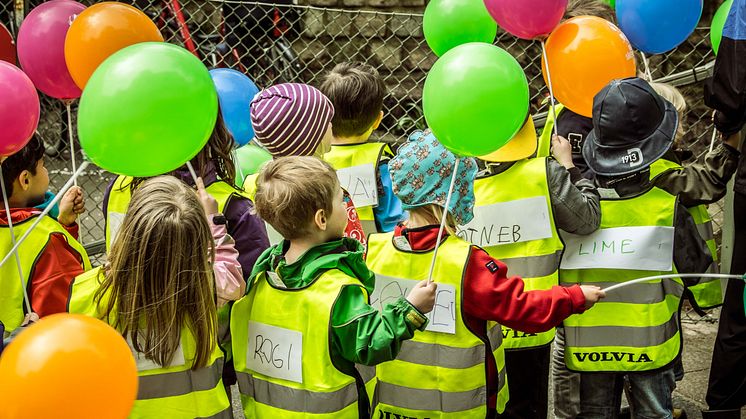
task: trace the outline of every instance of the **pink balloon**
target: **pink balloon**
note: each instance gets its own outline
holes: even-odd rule
[[[81,96],[81,90],[74,82],[68,70],[65,60],[64,51],[65,37],[73,19],[85,9],[84,5],[71,0],[53,0],[42,4],[30,12],[24,20],[18,33],[17,46],[20,65],[39,90],[50,96],[60,99],[73,99]]]
[[[538,37],[549,35],[561,21],[567,7],[568,0],[484,0],[487,10],[501,28],[517,37],[524,39],[534,39]]]
[[[27,75],[17,67],[4,61],[0,61],[0,111],[0,156],[7,156],[15,153],[25,146],[31,138],[37,127],[40,115],[40,106],[38,94],[34,85]]]

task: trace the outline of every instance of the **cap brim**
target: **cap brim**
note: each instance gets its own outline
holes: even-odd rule
[[[603,146],[598,143],[597,131],[594,127],[588,135],[582,147],[582,155],[591,170],[596,174],[604,176],[619,176],[638,172],[648,167],[654,162],[663,156],[672,146],[678,125],[678,115],[674,107],[668,101],[664,101],[666,106],[664,118],[661,124],[649,137],[623,147],[613,147]]]
[[[527,121],[518,133],[505,145],[493,153],[479,157],[481,160],[498,163],[503,162],[512,162],[524,159],[529,157],[535,153],[538,146],[538,139],[533,119],[529,116]]]

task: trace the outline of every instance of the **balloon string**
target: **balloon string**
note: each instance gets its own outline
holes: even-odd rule
[[[76,171],[68,181],[60,190],[50,203],[42,212],[28,230],[18,239],[16,243],[7,255],[0,262],[0,267],[2,267],[17,250],[19,246],[23,243],[38,224],[42,221],[45,216],[47,216],[54,206],[57,205],[67,191],[71,187],[75,180],[83,171],[89,163],[88,161],[83,161]]]
[[[547,75],[547,82],[549,90],[551,103],[551,109],[553,120],[553,132],[554,136],[558,136],[558,132],[556,108],[556,104],[551,77],[549,63],[544,40],[541,41],[542,48],[542,52]]]
[[[739,279],[746,280],[746,275],[713,274],[704,273],[700,274],[675,274],[659,275],[640,278],[611,286],[604,289],[601,291],[608,292],[631,285],[657,279],[691,278],[709,278],[732,279]]]
[[[187,161],[186,164],[189,171],[196,185],[198,177],[190,161]]]
[[[645,53],[641,51],[641,54],[643,61],[646,77],[648,82],[652,82],[653,81],[652,74],[650,70],[649,63]]]
[[[232,151],[234,163],[238,170],[239,178],[243,180],[244,178],[244,174],[241,165],[238,160],[238,156],[236,148]],[[241,185],[235,185],[241,187],[243,186]]]
[[[0,187],[2,190],[2,195],[10,232],[12,245],[16,246],[16,240],[8,199],[7,192],[5,187],[4,178],[2,174],[2,170],[0,168]],[[18,251],[17,250],[13,252],[15,256],[20,282],[22,286],[23,295],[27,313],[32,313],[29,296],[27,292],[26,283],[24,276]]]
[[[73,173],[77,171],[76,157],[75,152],[74,137],[71,112],[71,107],[72,99],[65,101],[67,113],[67,119],[70,148],[71,153],[71,157],[72,169]],[[78,187],[77,179],[74,179],[74,186]]]
[[[447,218],[452,197],[457,173],[460,163],[460,158],[457,157],[455,163],[450,185],[445,204],[445,208],[443,212],[436,243],[428,276],[428,284],[433,282],[433,277],[436,259],[440,245]]]
[[[713,151],[717,136],[717,132],[718,133],[716,126],[713,130],[711,141],[709,149],[709,153]]]

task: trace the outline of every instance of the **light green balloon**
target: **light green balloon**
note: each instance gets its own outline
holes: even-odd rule
[[[242,186],[246,177],[258,173],[264,164],[272,160],[272,155],[265,150],[253,144],[250,143],[242,147],[236,149],[236,163],[237,171],[236,181],[238,186]]]
[[[719,8],[714,15],[711,26],[710,38],[714,53],[718,53],[723,34],[724,27],[733,2],[733,0],[726,0]]]
[[[204,147],[214,128],[218,110],[217,94],[208,70],[199,59],[183,48],[165,43],[148,42],[132,45],[117,52],[102,63],[93,74],[85,88],[79,105],[78,130],[81,146],[92,161],[103,169],[117,174],[139,177],[154,176],[170,172],[191,159]]]
[[[423,108],[426,121],[436,137],[445,147],[457,154],[468,156],[482,156],[492,153],[510,141],[525,123],[529,110],[529,91],[526,76],[520,65],[508,52],[492,44],[480,43],[470,43],[453,48],[436,62],[426,78],[423,93]]]
[[[426,41],[429,46],[437,56],[441,56],[456,46],[471,42],[480,42],[493,43],[497,33],[497,24],[489,14],[483,0],[431,0],[427,6],[423,18],[423,30]]]

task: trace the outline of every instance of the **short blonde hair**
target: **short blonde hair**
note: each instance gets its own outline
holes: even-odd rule
[[[316,212],[321,209],[329,216],[332,212],[336,195],[341,187],[335,171],[332,166],[317,157],[304,156],[279,157],[265,165],[258,177],[255,204],[258,215],[288,240],[298,239],[308,235]]]
[[[414,213],[418,216],[423,218],[429,225],[439,225],[441,224],[444,211],[443,207],[433,204],[428,204],[423,206],[410,209],[410,214]],[[453,215],[449,212],[447,215],[445,226],[445,231],[452,236],[456,236],[458,232],[457,229],[457,223]]]

